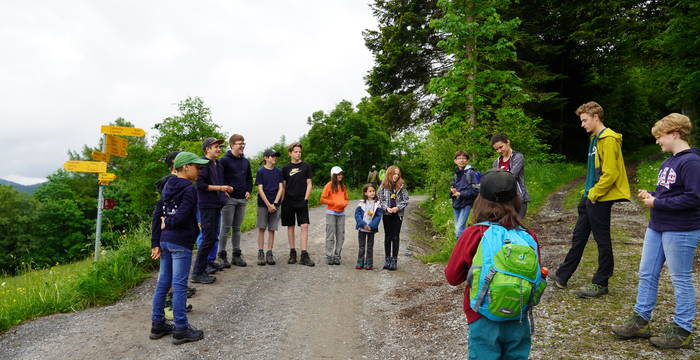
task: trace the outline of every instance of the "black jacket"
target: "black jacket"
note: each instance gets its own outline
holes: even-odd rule
[[[231,197],[238,199],[244,199],[246,192],[251,193],[253,184],[251,168],[248,159],[242,155],[239,157],[234,156],[230,149],[220,161],[223,171],[223,184],[232,186],[234,190],[231,194]]]
[[[158,247],[161,241],[176,244],[187,248],[192,249],[197,236],[199,232],[196,216],[197,206],[197,192],[191,182],[185,179],[178,177],[173,177],[167,181],[163,189],[163,193],[154,210],[152,222],[151,248]],[[165,220],[166,228],[161,231],[161,221],[160,217],[164,216],[163,207],[164,203],[172,199],[177,205],[177,212],[173,215],[167,216]]]

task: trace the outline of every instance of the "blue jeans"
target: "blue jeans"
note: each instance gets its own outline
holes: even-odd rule
[[[160,259],[160,272],[153,299],[152,312],[152,322],[160,322],[165,319],[164,308],[166,295],[172,286],[173,291],[172,304],[175,327],[178,329],[186,328],[188,324],[186,313],[186,293],[188,285],[188,280],[189,272],[192,260],[192,250],[172,243],[165,242],[161,242],[160,245],[161,254]]]
[[[675,304],[674,322],[685,330],[692,332],[692,325],[696,310],[695,292],[692,275],[692,268],[697,245],[700,238],[700,230],[680,232],[657,232],[647,227],[644,241],[639,269],[639,277],[638,292],[634,311],[647,321],[651,318],[652,312],[656,305],[658,288],[659,275],[662,269],[663,263],[667,264],[674,290]]]
[[[468,359],[472,360],[476,359],[483,360],[500,360],[512,359],[527,360],[529,356],[531,345],[531,335],[529,321],[526,317],[522,322],[517,320],[498,322],[483,317],[469,324],[468,328],[469,332],[468,347]]]
[[[456,238],[458,241],[460,236],[466,227],[466,223],[469,217],[471,206],[465,206],[465,207],[458,209],[453,208],[455,224],[455,228]]]

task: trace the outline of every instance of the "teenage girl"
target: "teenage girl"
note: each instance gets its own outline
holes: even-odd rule
[[[326,214],[326,257],[328,265],[340,265],[342,245],[343,245],[345,232],[345,208],[348,203],[348,196],[346,187],[343,181],[344,176],[343,171],[339,166],[334,166],[331,170],[331,181],[325,185],[319,202],[327,205]]]
[[[385,250],[385,260],[384,269],[393,270],[397,270],[397,260],[399,248],[399,236],[404,214],[404,210],[408,203],[409,199],[401,173],[400,169],[396,166],[391,166],[387,169],[385,177],[380,187],[379,194],[380,207],[383,211],[383,220],[385,235],[385,240],[384,244]]]
[[[378,225],[381,220],[383,212],[376,198],[376,190],[375,185],[369,183],[363,186],[363,199],[358,205],[355,211],[355,218],[357,223],[359,247],[358,257],[355,269],[373,270],[373,257],[374,235],[378,230]]]

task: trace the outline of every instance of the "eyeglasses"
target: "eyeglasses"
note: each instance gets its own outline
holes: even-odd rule
[[[238,143],[234,143],[233,145],[244,146],[246,146],[246,143],[244,142],[236,142]]]

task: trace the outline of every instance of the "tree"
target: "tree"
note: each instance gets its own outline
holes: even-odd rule
[[[178,104],[179,115],[169,117],[154,126],[158,133],[154,140],[153,150],[158,157],[162,157],[170,151],[180,150],[185,151],[189,144],[193,142],[201,144],[203,140],[209,137],[225,138],[224,134],[220,132],[220,126],[214,123],[211,115],[211,111],[209,107],[205,106],[203,99],[199,97],[189,97]],[[201,149],[195,153],[202,152]]]
[[[23,194],[14,189],[10,186],[0,185],[0,228],[4,229],[0,233],[0,272],[12,274],[21,267],[22,262],[29,263],[31,258],[32,229],[36,222],[36,203],[29,195]]]

